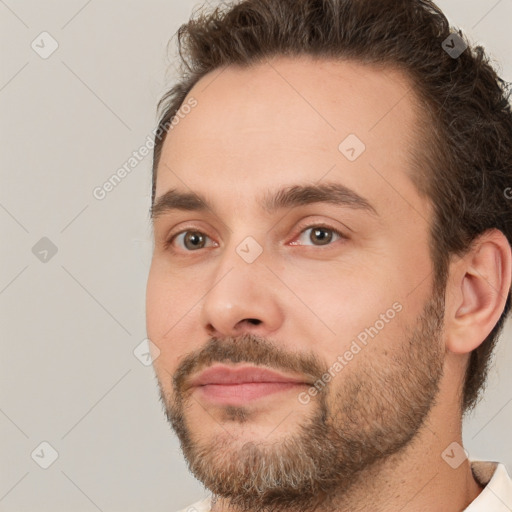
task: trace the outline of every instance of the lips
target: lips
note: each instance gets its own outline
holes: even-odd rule
[[[191,380],[190,387],[193,392],[197,390],[198,396],[210,404],[224,406],[228,405],[235,406],[244,406],[250,402],[274,395],[275,396],[291,390],[296,390],[302,386],[310,385],[303,376],[297,376],[285,375],[262,367],[248,366],[247,365],[235,367],[218,364],[205,370]]]
[[[189,383],[191,387],[211,385],[232,385],[252,383],[281,383],[304,384],[310,384],[304,377],[297,377],[284,375],[266,368],[252,366],[232,367],[224,365],[216,365],[208,368],[202,372]]]

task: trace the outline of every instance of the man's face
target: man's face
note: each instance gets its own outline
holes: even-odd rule
[[[359,475],[406,446],[425,420],[436,394],[443,367],[442,315],[444,298],[432,295],[433,276],[428,244],[428,224],[432,209],[407,177],[415,118],[409,84],[396,71],[371,69],[356,63],[280,58],[246,70],[230,68],[207,75],[189,93],[198,103],[169,133],[159,162],[155,205],[170,190],[204,196],[210,205],[205,210],[159,209],[154,222],[155,248],[147,289],[147,332],[160,353],[154,362],[163,404],[193,473],[214,492],[243,508],[271,506],[308,506],[350,487]],[[204,369],[219,365],[233,369],[250,366],[268,368],[294,380],[295,384],[227,384],[191,385]],[[283,188],[340,185],[349,189],[334,202],[311,201],[312,195],[293,193],[290,201],[274,210],[269,199]]]

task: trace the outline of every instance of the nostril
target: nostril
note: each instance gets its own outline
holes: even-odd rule
[[[255,325],[257,325],[261,323],[262,322],[258,319],[247,319],[247,321]]]

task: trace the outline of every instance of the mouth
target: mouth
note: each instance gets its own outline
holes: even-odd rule
[[[312,385],[308,380],[302,376],[285,375],[266,368],[246,365],[237,367],[222,365],[215,365],[200,373],[197,377],[192,379],[190,385],[192,390],[199,393],[201,397],[209,402],[221,405],[240,405],[275,394],[292,390],[296,391],[302,387]]]

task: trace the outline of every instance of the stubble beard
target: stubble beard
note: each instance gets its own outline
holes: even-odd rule
[[[214,337],[201,353],[185,359],[178,369],[173,380],[174,396],[167,396],[160,383],[160,396],[168,420],[178,437],[189,468],[193,475],[235,512],[303,512],[331,510],[365,474],[386,462],[390,457],[399,455],[417,435],[435,401],[443,371],[444,354],[441,342],[444,294],[436,293],[428,300],[421,316],[398,353],[385,356],[380,352],[380,361],[374,361],[364,355],[364,348],[349,373],[345,367],[308,406],[297,403],[298,413],[306,419],[277,441],[235,440],[226,430],[203,441],[198,440],[198,427],[187,423],[186,410],[193,402],[182,391],[184,379],[200,364],[229,361],[273,365],[282,370],[315,370],[320,377],[325,371],[316,359],[280,353],[279,348],[249,334],[223,341]],[[242,424],[251,419],[250,407],[225,407],[222,420]],[[312,409],[305,415],[304,406]]]

